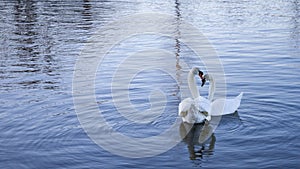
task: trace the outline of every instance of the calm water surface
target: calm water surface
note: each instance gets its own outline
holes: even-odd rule
[[[145,2],[139,1],[91,1],[87,0],[65,1],[42,1],[32,0],[22,1],[0,0],[0,113],[0,168],[159,168],[297,168],[300,164],[299,160],[300,154],[300,117],[299,110],[300,78],[299,74],[300,60],[300,4],[299,0],[243,1],[189,1],[174,0]],[[136,35],[122,41],[112,47],[112,51],[103,60],[97,71],[95,94],[101,112],[108,122],[115,130],[137,138],[157,135],[169,127],[177,118],[177,107],[180,101],[186,97],[179,90],[180,85],[184,86],[187,70],[183,65],[183,60],[189,67],[203,64],[191,50],[176,38],[181,32],[175,27],[183,20],[194,25],[209,39],[219,56],[223,65],[227,84],[227,96],[233,97],[244,91],[244,96],[238,113],[224,116],[205,149],[201,157],[195,157],[194,151],[200,150],[199,146],[193,146],[185,139],[170,150],[153,157],[133,159],[115,155],[101,148],[90,139],[82,128],[77,118],[72,97],[72,81],[75,63],[85,45],[90,45],[88,39],[106,24],[132,14],[144,12],[160,12],[174,16],[177,20],[164,23],[156,23],[159,28],[168,25],[174,26],[174,38],[155,35]],[[137,58],[133,64],[146,61],[145,65],[158,65],[162,70],[166,69],[178,79],[172,78],[165,72],[158,69],[141,71],[132,80],[128,87],[130,103],[140,112],[156,106],[155,112],[164,111],[157,114],[155,119],[146,124],[137,124],[121,116],[118,112],[118,105],[126,109],[128,98],[123,88],[115,87],[118,103],[113,103],[110,88],[111,81],[122,84],[123,80],[111,78],[125,55],[133,55]],[[168,55],[162,52],[154,53],[149,50],[154,48],[169,51]],[[104,37],[98,40],[104,43],[110,40]],[[115,31],[122,33],[122,28],[116,26]],[[163,56],[158,60],[150,57],[159,55]],[[160,110],[161,104],[166,104],[165,110]],[[129,75],[129,72],[123,71],[123,76]],[[154,88],[161,92],[153,93]],[[207,86],[202,89],[207,92]]]

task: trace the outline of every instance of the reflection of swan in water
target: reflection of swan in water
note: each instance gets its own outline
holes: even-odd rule
[[[205,155],[212,155],[213,153],[214,148],[216,139],[213,132],[214,126],[211,126],[210,123],[196,124],[191,124],[183,122],[180,126],[180,134],[183,140],[187,145],[191,160],[195,160],[198,157],[202,158],[204,154]]]
[[[190,124],[199,123],[203,123],[205,119],[210,120],[210,115],[207,116],[200,112],[206,111],[205,107],[206,108],[208,109],[210,104],[209,100],[206,99],[200,96],[199,91],[196,85],[196,83],[194,77],[195,75],[199,75],[200,78],[203,79],[203,72],[198,69],[199,68],[194,67],[189,71],[188,76],[188,82],[189,88],[193,98],[187,98],[185,99],[179,104],[178,109],[178,115],[182,117],[183,122],[192,123]]]
[[[183,141],[187,144],[190,158],[192,160],[194,160],[198,158],[201,158],[213,155],[216,139],[214,132],[216,128],[221,126],[221,129],[228,131],[236,130],[241,124],[241,120],[237,111],[233,114],[231,114],[223,116],[212,116],[211,121],[208,122],[210,123],[195,124],[191,124],[184,122],[181,123],[179,128],[179,132],[181,137]]]
[[[234,113],[239,108],[240,104],[243,94],[243,92],[242,91],[239,95],[234,98],[225,99],[225,98],[214,99],[215,86],[215,82],[212,75],[205,74],[203,78],[202,76],[202,87],[205,83],[207,79],[208,80],[210,84],[209,87],[209,92],[208,99],[210,103],[210,105],[209,107],[205,107],[205,110],[212,116],[224,115]]]

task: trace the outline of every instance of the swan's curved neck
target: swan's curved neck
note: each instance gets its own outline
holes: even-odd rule
[[[212,76],[210,76],[209,79],[210,79],[209,82],[210,83],[209,88],[209,94],[208,99],[211,101],[213,101],[215,89],[215,82]]]
[[[196,75],[194,75],[192,70],[191,70],[188,75],[188,82],[189,88],[193,98],[196,98],[200,96],[200,94],[196,85],[195,79],[194,76]]]

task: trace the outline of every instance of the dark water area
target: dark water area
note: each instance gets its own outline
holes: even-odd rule
[[[72,1],[0,0],[0,168],[179,168],[297,168],[300,164],[300,135],[300,104],[298,97],[300,93],[300,4],[299,0],[243,1],[209,1],[184,1],[174,0],[145,2],[141,1],[101,1],[79,0]],[[95,73],[95,102],[109,125],[113,126],[114,130],[134,138],[145,138],[162,133],[178,119],[177,111],[179,102],[188,96],[178,89],[184,87],[189,66],[200,66],[206,71],[202,61],[178,36],[187,34],[178,25],[184,21],[189,23],[202,32],[214,48],[224,69],[226,80],[226,96],[233,97],[244,91],[242,102],[237,113],[223,116],[212,136],[205,145],[200,156],[198,152],[202,147],[186,139],[178,142],[171,148],[157,155],[143,158],[132,158],[113,153],[95,143],[84,130],[75,110],[73,90],[76,64],[86,46],[93,46],[91,39],[109,24],[120,21],[124,17],[139,13],[157,13],[158,18],[163,13],[172,16],[175,20],[153,23],[158,29],[173,28],[173,37],[156,34],[136,34],[111,44],[113,35],[99,36],[97,41],[112,46]],[[152,113],[145,119],[148,123],[139,123],[140,119],[128,120],[122,112],[132,108],[131,103],[137,113],[152,109]],[[125,28],[112,24],[109,31],[113,34],[126,34]],[[182,135],[183,124],[179,125],[174,135]],[[201,126],[196,126],[192,131],[200,135]],[[136,149],[136,145],[127,145],[129,152]],[[147,146],[140,149],[140,155],[149,150]],[[121,146],[125,141],[121,139],[113,147]],[[157,139],[152,142],[162,143],[166,140]],[[80,106],[89,104],[82,99]],[[146,66],[157,68],[149,71]],[[131,76],[139,67],[138,74]],[[207,86],[200,90],[208,91]],[[112,94],[111,89],[117,91]],[[82,98],[89,97],[83,94]],[[125,91],[123,84],[127,87]]]

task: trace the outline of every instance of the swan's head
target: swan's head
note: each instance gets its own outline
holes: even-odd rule
[[[205,84],[206,80],[204,76],[203,77],[204,74],[199,68],[195,67],[191,70],[192,72],[192,74],[197,75],[198,75],[202,81],[202,83],[201,87]]]
[[[195,75],[199,75],[200,78],[203,79],[203,75],[205,75],[203,73],[199,68],[195,67],[192,69],[192,73]]]
[[[204,75],[203,77],[204,74],[199,68],[195,67],[191,70],[192,74],[197,75],[199,76],[202,81],[202,83],[201,87],[205,84],[205,80],[206,82]]]

